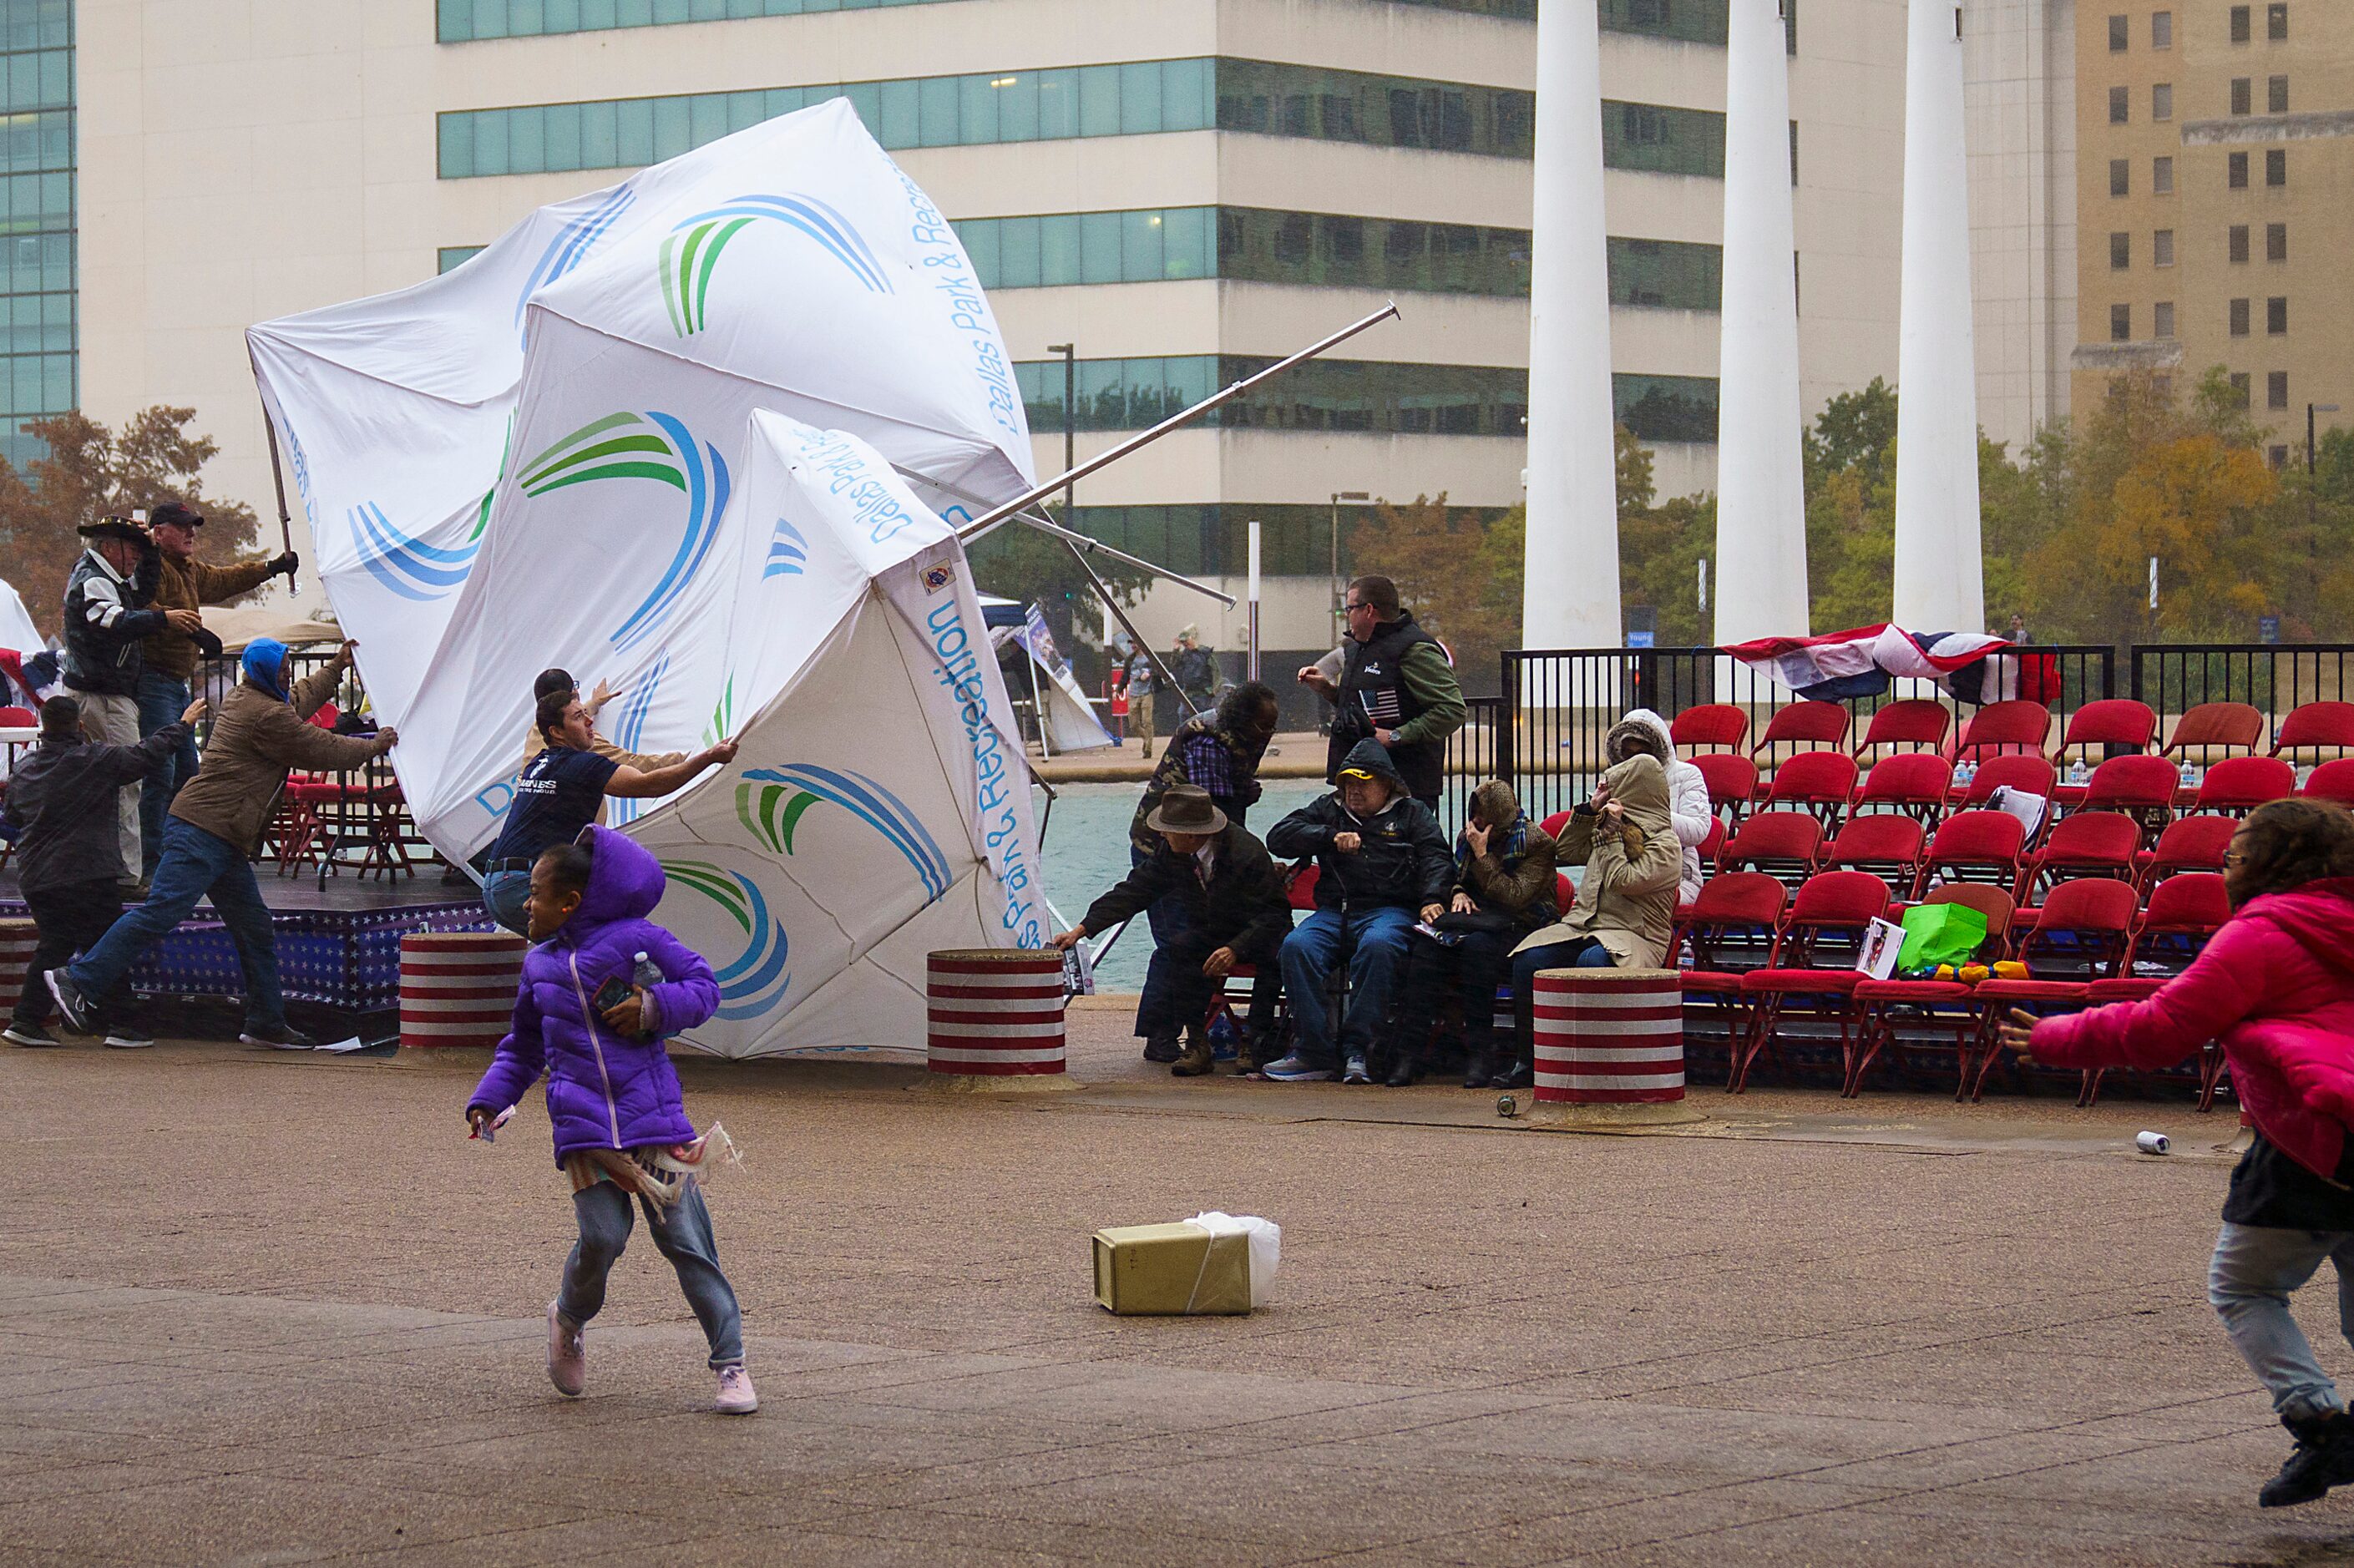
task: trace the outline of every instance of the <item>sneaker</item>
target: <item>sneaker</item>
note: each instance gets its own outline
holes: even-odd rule
[[[241,1044],[291,1051],[308,1051],[315,1048],[317,1042],[290,1026],[281,1025],[274,1031],[246,1030],[239,1034]]]
[[[738,1363],[718,1369],[717,1390],[714,1409],[718,1414],[733,1415],[750,1414],[758,1409],[758,1398],[748,1372]]]
[[[1329,1081],[1337,1076],[1331,1066],[1307,1059],[1296,1052],[1264,1066],[1261,1073],[1267,1078],[1280,1082]]]
[[[1372,1083],[1366,1054],[1362,1050],[1347,1053],[1341,1081],[1348,1085],[1367,1085]]]
[[[547,1309],[547,1370],[552,1384],[567,1396],[579,1397],[585,1386],[585,1347],[583,1328],[567,1323],[560,1315],[557,1303],[552,1300]]]
[[[0,1036],[20,1046],[30,1047],[54,1047],[59,1043],[41,1025],[13,1022],[0,1033]]]
[[[2276,1475],[2259,1493],[2260,1506],[2266,1508],[2292,1506],[2317,1499],[2332,1489],[2354,1481],[2354,1422],[2342,1414],[2327,1419],[2285,1424],[2297,1439],[2296,1447]]]
[[[105,1033],[102,1044],[109,1047],[122,1049],[138,1049],[153,1047],[155,1042],[153,1036],[133,1026],[122,1025],[110,1028]]]
[[[87,1034],[97,1033],[90,1008],[82,994],[69,978],[65,969],[61,968],[48,970],[44,978],[67,1028],[75,1033]]]

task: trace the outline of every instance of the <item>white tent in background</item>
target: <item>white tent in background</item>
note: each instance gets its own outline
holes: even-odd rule
[[[0,580],[0,647],[28,655],[46,648],[47,642],[37,630],[17,591],[5,580]]]

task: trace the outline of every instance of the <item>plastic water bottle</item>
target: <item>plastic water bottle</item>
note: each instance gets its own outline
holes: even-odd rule
[[[2072,763],[2068,776],[2068,782],[2073,786],[2083,786],[2088,781],[2089,772],[2084,760],[2080,756]]]
[[[633,956],[631,980],[633,986],[647,990],[665,982],[665,975],[645,951],[638,951]]]
[[[2200,775],[2192,762],[2186,758],[2181,766],[2179,782],[2183,788],[2195,789],[2200,782]]]
[[[1970,786],[1974,779],[1978,770],[1976,763],[1967,759],[1959,763],[1955,772],[1955,783],[1966,789]]]

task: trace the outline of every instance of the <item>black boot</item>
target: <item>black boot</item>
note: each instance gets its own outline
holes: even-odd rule
[[[1411,1086],[1419,1075],[1418,1054],[1412,1045],[1401,1043],[1392,1053],[1392,1061],[1389,1072],[1384,1081],[1386,1086]]]
[[[2341,1412],[2322,1418],[2284,1418],[2284,1425],[2296,1439],[2296,1447],[2274,1478],[2258,1494],[2262,1508],[2291,1506],[2318,1499],[2333,1488],[2354,1481],[2354,1421]]]
[[[1514,1061],[1510,1066],[1491,1079],[1488,1086],[1500,1089],[1524,1089],[1532,1086],[1534,1080],[1533,1065],[1532,1060],[1522,1058]]]
[[[1167,1030],[1155,1033],[1148,1037],[1143,1052],[1144,1061],[1160,1064],[1172,1064],[1177,1061],[1182,1054],[1178,1031]]]
[[[1497,1071],[1490,1053],[1474,1048],[1469,1054],[1462,1087],[1473,1089],[1488,1087]]]

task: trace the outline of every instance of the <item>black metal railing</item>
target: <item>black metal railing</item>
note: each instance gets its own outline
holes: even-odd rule
[[[2131,694],[2166,717],[2203,703],[2229,702],[2251,705],[2266,715],[2269,734],[2276,733],[2283,719],[2296,707],[2316,701],[2354,701],[2354,644],[2159,644],[2137,646],[2131,650]]]

